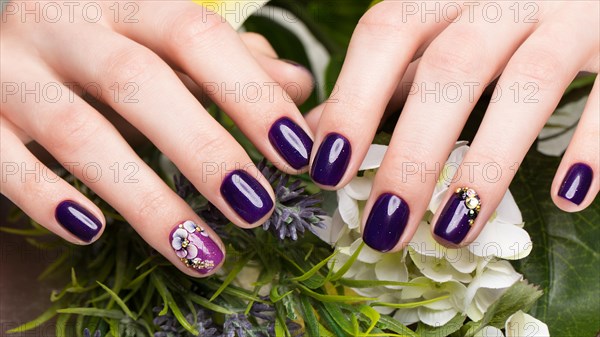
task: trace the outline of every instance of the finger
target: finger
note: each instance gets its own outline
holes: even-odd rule
[[[372,192],[366,206],[366,215],[363,236],[365,243],[375,249],[397,251],[406,245],[413,236],[425,212],[441,169],[474,106],[488,83],[499,73],[514,52],[534,27],[529,24],[516,24],[510,19],[492,23],[480,18],[474,22],[460,21],[449,26],[429,45],[418,65],[413,83],[409,90],[413,91],[408,97],[396,126],[388,151],[376,175]],[[394,201],[401,200],[406,212],[410,209],[411,217],[407,216],[400,222],[384,216],[386,211],[386,203],[381,203],[388,199]],[[384,228],[394,235],[381,235]],[[389,199],[389,194],[398,199]]]
[[[292,61],[284,60],[278,60],[277,55],[266,39],[261,35],[254,33],[245,33],[240,36],[258,63],[271,78],[282,86],[288,96],[293,100],[295,104],[299,105],[306,101],[310,95],[313,89],[313,77],[309,70],[303,66]],[[210,103],[210,99],[194,81],[188,76],[181,72],[177,72],[178,76],[194,96],[205,106]]]
[[[21,64],[8,71],[7,80],[12,79],[10,72],[15,71],[26,88],[34,88],[36,83],[40,83],[40,87],[55,85],[63,95],[42,95],[39,100],[27,95],[24,100],[10,95],[3,106],[6,116],[46,149],[70,172],[111,205],[132,225],[142,238],[184,272],[193,276],[208,275],[215,272],[223,262],[224,246],[213,231],[202,222],[190,207],[169,188],[133,151],[110,123],[78,96],[70,96],[67,89],[42,70],[31,72],[36,66],[29,64]],[[187,252],[185,256],[172,235],[188,219],[199,225],[202,231],[193,232],[187,236],[203,236],[194,239],[198,248],[201,240],[204,249]],[[88,205],[70,193],[66,195],[56,194],[55,198],[76,200],[79,205]],[[42,186],[43,188],[53,192],[52,186]],[[70,204],[68,209],[78,208]],[[91,206],[84,206],[92,211]],[[52,98],[51,102],[45,101]]]
[[[139,130],[166,155],[212,204],[222,211],[225,216],[237,225],[246,228],[259,225],[267,219],[273,208],[273,191],[269,184],[256,168],[247,154],[231,135],[215,120],[208,113],[189,92],[169,67],[152,52],[122,36],[106,30],[99,30],[95,27],[82,26],[76,36],[65,35],[60,31],[54,32],[54,38],[65,42],[65,47],[58,51],[50,48],[48,57],[62,75],[72,81],[96,84],[103,95],[102,99]],[[244,186],[237,184],[239,178],[243,176]],[[236,193],[223,193],[237,189]],[[93,42],[87,36],[95,36]],[[109,51],[104,45],[112,46]]]
[[[94,204],[37,159],[31,153],[13,132],[17,128],[4,118],[0,117],[0,143],[2,178],[0,185],[1,193],[9,199],[35,221],[64,239],[75,244],[88,244],[100,237],[105,226],[105,221],[101,211]]]
[[[201,6],[197,6],[191,2],[168,2],[145,1],[139,2],[140,16],[147,19],[135,25],[119,23],[114,26],[117,31],[147,46],[166,59],[180,67],[187,74],[203,87],[205,93],[231,117],[262,154],[279,168],[290,173],[300,173],[308,168],[308,155],[313,147],[310,132],[294,102],[280,85],[264,71],[252,56],[236,32],[221,17]],[[301,88],[300,84],[289,84]],[[300,92],[299,97],[306,94]]]
[[[600,188],[600,133],[600,86],[598,76],[589,96],[580,121],[567,150],[556,173],[552,186],[552,197],[556,205],[564,211],[573,212],[583,210],[593,202]]]
[[[439,242],[450,246],[468,244],[476,238],[499,204],[516,172],[517,168],[549,116],[556,107],[566,88],[592,53],[590,46],[597,42],[598,37],[582,29],[572,30],[563,29],[564,25],[553,19],[551,24],[541,25],[519,48],[507,65],[497,84],[496,92],[516,86],[525,91],[516,96],[507,92],[491,103],[471,147],[459,169],[464,174],[451,185],[444,208],[437,212],[433,220],[435,224],[433,232]],[[474,197],[465,196],[463,192],[455,192],[459,188],[467,188]]]
[[[406,68],[413,58],[417,50],[430,36],[435,34],[448,24],[444,19],[437,23],[433,20],[429,22],[422,22],[419,16],[412,16],[402,20],[398,17],[405,10],[400,2],[391,1],[380,3],[373,7],[362,17],[353,34],[345,61],[335,87],[335,92],[326,105],[320,120],[311,161],[311,178],[324,189],[334,189],[344,185],[355,175],[371,142],[382,115]]]

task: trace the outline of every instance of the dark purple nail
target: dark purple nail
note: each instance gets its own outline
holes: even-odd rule
[[[457,189],[447,202],[440,215],[435,226],[434,233],[435,235],[445,241],[456,244],[461,243],[469,231],[480,210],[481,202],[477,194],[474,190],[465,187]]]
[[[582,163],[577,163],[571,166],[564,179],[558,193],[559,196],[577,205],[581,204],[585,198],[592,182],[593,172],[592,168],[586,164]]]
[[[399,240],[406,226],[409,215],[409,208],[407,204],[404,200],[397,196],[389,193],[385,193],[380,196],[374,204],[366,222],[363,234],[363,240],[369,247],[382,252],[388,251],[395,247]]]
[[[102,223],[90,212],[78,204],[69,200],[61,202],[56,208],[55,213],[55,217],[58,223],[71,233],[83,241],[90,242],[100,231],[102,227]]]
[[[325,138],[321,144],[313,161],[311,172],[311,176],[314,181],[322,185],[333,186],[337,185],[343,176],[350,160],[351,152],[351,147],[349,141],[342,135],[335,133],[330,133]]]
[[[254,223],[263,217],[272,209],[274,204],[268,192],[258,181],[245,171],[241,170],[235,170],[228,175],[223,181],[220,190],[223,197],[227,202],[238,214],[242,218],[250,224]]]
[[[174,227],[169,238],[171,246],[180,260],[188,267],[193,269],[201,274],[205,274],[209,272],[219,265],[223,259],[224,253],[217,244],[213,241],[205,230],[190,219]]]
[[[297,170],[309,165],[309,156],[312,150],[313,142],[312,140],[304,130],[290,119],[286,117],[283,117],[276,121],[272,126],[269,132],[269,140],[278,153],[287,161],[290,166]]]

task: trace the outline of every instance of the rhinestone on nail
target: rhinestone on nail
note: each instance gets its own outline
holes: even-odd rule
[[[474,221],[478,214],[481,208],[481,201],[479,197],[476,192],[472,189],[465,187],[457,188],[455,193],[464,201],[465,205],[468,209],[468,213],[467,214],[469,218],[469,225],[473,225]]]

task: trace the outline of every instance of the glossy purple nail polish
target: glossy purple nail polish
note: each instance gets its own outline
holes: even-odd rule
[[[273,207],[274,203],[266,189],[254,178],[244,170],[235,170],[225,177],[222,183],[220,190],[223,197],[226,201],[238,214],[242,218],[247,222],[251,224],[259,220],[267,214]]]
[[[445,205],[438,219],[434,229],[434,234],[441,239],[454,244],[460,244],[468,233],[476,218],[480,210],[481,204],[480,200],[477,194],[474,190],[467,188],[458,188],[455,192],[449,199]]]
[[[593,170],[589,165],[582,163],[577,163],[572,165],[565,177],[559,190],[558,195],[563,198],[570,201],[579,206],[584,200],[591,185],[593,176]]]
[[[409,215],[409,208],[407,204],[404,200],[397,196],[389,193],[384,193],[375,202],[367,219],[363,234],[363,240],[369,247],[382,252],[387,252],[396,246],[406,226]]]
[[[337,185],[343,176],[350,160],[351,152],[351,147],[349,141],[342,135],[335,133],[330,133],[325,138],[321,144],[314,159],[311,170],[311,176],[314,181],[322,185],[333,186]]]
[[[55,208],[55,218],[59,224],[72,234],[79,238],[81,241],[89,242],[99,233],[102,227],[102,223],[90,212],[75,202],[68,200],[64,200]]]
[[[304,130],[290,119],[286,117],[283,117],[276,121],[271,127],[269,134],[269,139],[272,145],[277,151],[288,163],[292,167],[297,170],[309,165],[309,157],[312,150],[313,142],[312,140]]]
[[[206,274],[220,264],[224,257],[224,253],[216,243],[212,240],[207,232],[200,226],[190,220],[188,220],[174,227],[169,236],[170,244],[176,254],[183,263],[188,267],[195,270],[201,274]]]

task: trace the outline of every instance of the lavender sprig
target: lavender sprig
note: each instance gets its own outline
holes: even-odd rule
[[[276,206],[272,216],[263,224],[263,228],[267,230],[271,229],[281,241],[288,237],[294,240],[298,239],[299,234],[304,234],[306,230],[316,234],[314,227],[324,228],[325,224],[322,221],[322,217],[326,214],[318,205],[322,202],[318,196],[306,194],[303,186],[301,180],[296,180],[290,183],[290,176],[274,168],[267,165],[264,159],[257,166],[273,187],[276,195]]]

